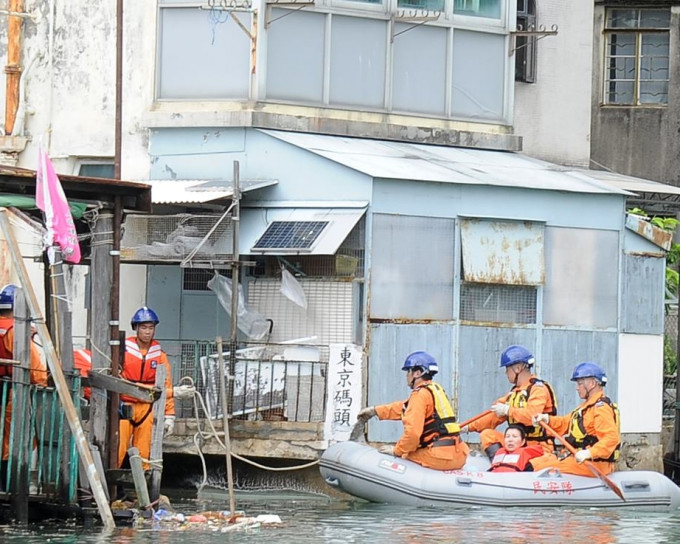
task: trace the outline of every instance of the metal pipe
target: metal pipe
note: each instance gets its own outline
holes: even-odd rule
[[[114,172],[114,178],[120,181],[121,177],[122,134],[122,76],[123,42],[123,0],[117,0],[116,9],[116,46],[115,101],[115,127]]]
[[[20,81],[22,69],[21,64],[21,41],[23,18],[17,14],[24,12],[24,0],[10,0],[8,8],[9,12],[8,23],[7,63],[5,67],[6,79],[5,131],[5,134],[9,135],[13,133],[19,103],[20,85]]]

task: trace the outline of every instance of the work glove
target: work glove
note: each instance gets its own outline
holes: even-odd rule
[[[190,385],[181,385],[173,387],[173,397],[178,400],[188,399],[192,398],[196,391],[195,387]]]
[[[589,449],[582,449],[578,451],[577,451],[575,455],[575,460],[580,464],[587,460],[592,459],[592,455]]]
[[[500,403],[496,404],[492,404],[491,409],[497,417],[507,417],[507,416],[509,412],[509,405],[507,404]]]
[[[378,451],[381,453],[394,456],[394,446],[388,445],[384,445],[379,447]]]
[[[535,415],[532,418],[532,424],[535,426],[539,426],[541,422],[548,424],[549,422],[549,415],[544,413],[539,414]]]
[[[366,422],[373,417],[377,415],[375,407],[367,407],[360,410],[357,416],[357,421],[361,421]]]
[[[468,433],[469,431],[469,427],[467,425],[460,428],[460,433]]]
[[[176,416],[165,416],[164,423],[164,437],[170,436],[174,433],[175,417]]]

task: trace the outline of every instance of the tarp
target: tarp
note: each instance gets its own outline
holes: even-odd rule
[[[38,208],[36,204],[35,197],[31,196],[17,195],[0,194],[0,207],[13,207],[25,210],[37,210]],[[79,202],[75,202],[69,201],[69,208],[74,219],[80,219],[87,208],[87,204]]]

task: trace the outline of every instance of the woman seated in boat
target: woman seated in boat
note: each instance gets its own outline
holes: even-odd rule
[[[607,376],[600,366],[592,362],[583,362],[576,366],[570,380],[576,382],[576,387],[579,397],[585,401],[567,416],[550,416],[541,413],[533,418],[534,424],[546,423],[561,435],[565,436],[565,440],[578,450],[575,455],[570,455],[561,460],[552,454],[547,454],[531,461],[535,471],[548,467],[556,467],[563,473],[594,477],[593,472],[583,463],[589,459],[601,473],[608,474],[614,471],[615,463],[619,456],[620,444],[619,412],[617,405],[604,395],[604,387],[607,382]]]
[[[543,448],[537,444],[527,445],[527,440],[524,426],[516,424],[511,424],[506,430],[504,436],[504,446],[497,450],[492,460],[490,472],[512,472],[529,471],[533,470],[529,460],[543,455]]]
[[[402,368],[406,373],[406,383],[412,391],[407,400],[362,409],[358,415],[358,420],[365,422],[376,415],[381,420],[401,420],[404,427],[403,434],[394,446],[385,445],[378,448],[381,453],[402,457],[426,467],[438,470],[454,470],[463,468],[470,448],[460,439],[460,429],[449,400],[443,388],[431,380],[438,371],[438,366],[434,358],[424,351],[416,351],[407,357]]]

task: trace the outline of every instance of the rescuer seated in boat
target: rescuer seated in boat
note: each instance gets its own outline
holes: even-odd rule
[[[592,362],[583,362],[576,366],[570,380],[576,382],[578,396],[585,401],[568,415],[560,416],[537,415],[534,419],[535,424],[546,423],[561,435],[565,435],[565,440],[578,450],[575,455],[570,455],[560,460],[555,454],[546,454],[530,461],[535,471],[548,467],[555,467],[564,473],[586,476],[594,476],[590,469],[582,463],[589,460],[605,475],[614,471],[615,463],[619,456],[620,444],[620,424],[618,407],[604,393],[604,387],[607,382],[606,374],[600,366]]]
[[[407,356],[402,368],[406,373],[406,381],[412,392],[407,400],[362,409],[358,415],[358,420],[365,422],[377,415],[380,420],[401,420],[404,427],[403,434],[394,446],[385,445],[378,448],[381,453],[402,457],[426,467],[438,470],[452,470],[459,469],[465,464],[469,449],[459,436],[460,431],[450,402],[443,388],[431,380],[438,371],[438,366],[434,358],[424,351],[417,351]]]
[[[472,422],[460,430],[464,433],[469,432],[480,432],[481,444],[483,450],[491,460],[502,445],[504,435],[495,428],[503,423],[523,425],[529,445],[541,445],[545,453],[551,453],[554,449],[554,441],[541,427],[534,427],[532,417],[541,413],[555,415],[557,403],[553,389],[548,383],[537,378],[533,373],[532,368],[536,360],[530,351],[521,345],[510,345],[501,354],[500,367],[504,369],[508,380],[513,386],[509,393],[499,398],[490,408],[489,413]]]
[[[536,444],[531,445],[527,445],[526,433],[523,425],[511,424],[506,430],[504,436],[504,446],[497,451],[492,461],[490,472],[513,472],[530,471],[533,469],[529,461],[544,454],[541,446]]]

